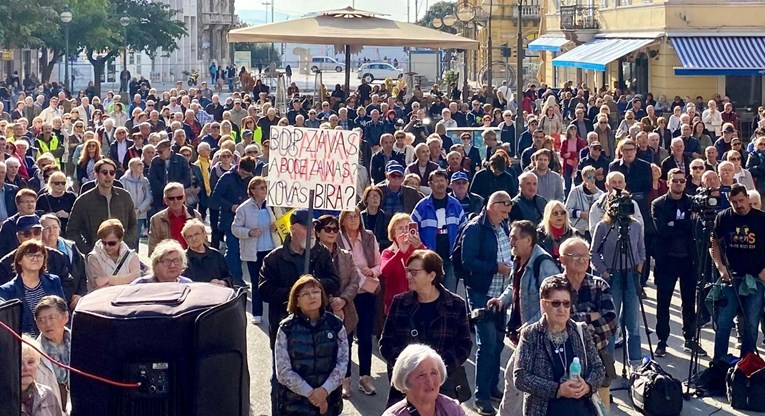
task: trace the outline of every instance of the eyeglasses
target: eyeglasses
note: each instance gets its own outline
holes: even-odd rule
[[[116,172],[115,170],[102,170],[98,172],[105,176],[115,176]]]
[[[321,291],[320,289],[313,289],[311,290],[307,290],[300,293],[298,295],[299,298],[303,298],[313,296],[320,296],[322,292]]]
[[[544,301],[554,308],[559,308],[562,306],[567,309],[571,307],[571,301],[567,301],[551,300],[544,299]]]
[[[59,185],[57,186],[65,185],[66,183],[66,181],[55,181],[51,183],[54,185]]]
[[[171,259],[164,259],[160,260],[160,264],[161,263],[165,266],[169,266],[173,265],[178,266],[182,264],[182,259],[180,258],[175,258]]]
[[[739,157],[731,157],[727,160],[732,161],[741,161],[741,158]]]
[[[507,207],[509,207],[513,205],[513,204],[512,200],[505,200],[503,201],[494,201],[493,204],[502,204]]]
[[[622,148],[621,151],[622,153],[629,152],[635,152],[636,150],[636,148]]]
[[[566,211],[553,211],[552,214],[554,216],[564,216],[566,215]]]
[[[119,244],[120,242],[119,240],[115,240],[109,241],[102,240],[102,243],[107,246],[113,247]]]
[[[691,169],[694,170],[703,170],[706,168],[703,166],[692,166]]]
[[[42,227],[34,227],[36,228],[29,229],[22,232],[18,232],[21,234],[26,238],[39,235],[42,233]]]
[[[54,313],[49,315],[43,316],[39,316],[35,317],[35,321],[40,324],[44,324],[44,323],[56,321],[62,317],[62,313]]]
[[[565,257],[571,259],[575,261],[579,261],[586,260],[590,258],[590,254],[575,254],[568,253],[564,254],[561,254]]]
[[[27,260],[31,260],[38,261],[43,260],[44,256],[44,254],[40,253],[25,253],[24,256]]]
[[[671,179],[671,183],[675,183],[680,184],[686,183],[686,179],[680,178],[682,179]]]
[[[413,276],[417,275],[420,271],[424,271],[424,269],[407,268],[406,271],[408,275]]]
[[[170,201],[179,201],[183,200],[184,196],[185,195],[181,195],[177,196],[165,196],[166,199]]]
[[[328,233],[330,233],[334,234],[339,232],[339,228],[337,227],[325,227],[321,229]]]

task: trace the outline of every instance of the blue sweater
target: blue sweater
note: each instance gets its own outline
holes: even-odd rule
[[[434,251],[436,250],[436,242],[438,223],[432,195],[419,201],[416,205],[412,213],[413,221],[418,223],[420,237],[424,245],[428,248]],[[449,238],[450,253],[454,245],[458,231],[460,226],[466,219],[461,203],[453,197],[446,195],[446,225]]]

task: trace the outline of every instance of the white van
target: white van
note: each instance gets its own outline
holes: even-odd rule
[[[337,72],[343,72],[343,65],[335,59],[331,57],[327,56],[313,56],[312,59],[310,68],[312,72],[323,71],[329,71],[334,70]]]

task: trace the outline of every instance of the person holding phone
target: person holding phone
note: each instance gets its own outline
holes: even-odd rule
[[[397,213],[392,217],[388,227],[388,235],[393,244],[381,253],[381,279],[384,304],[384,315],[388,315],[394,296],[400,293],[406,292],[409,288],[406,274],[405,265],[412,253],[416,250],[425,248],[420,239],[417,225],[407,213]]]

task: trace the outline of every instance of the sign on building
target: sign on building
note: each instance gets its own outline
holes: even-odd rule
[[[308,208],[310,191],[314,191],[314,208],[324,210],[352,210],[356,205],[356,182],[359,165],[360,134],[353,131],[304,128],[285,126],[272,126],[270,130],[268,180],[268,193],[267,202],[269,206]]]

